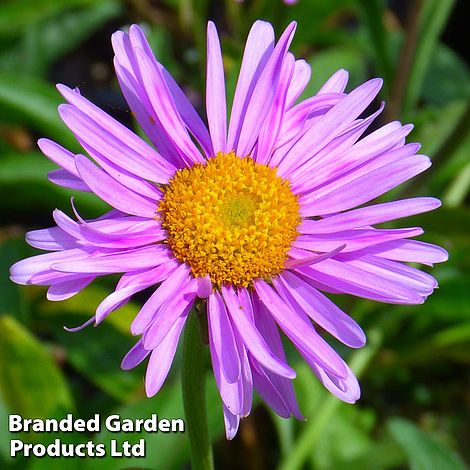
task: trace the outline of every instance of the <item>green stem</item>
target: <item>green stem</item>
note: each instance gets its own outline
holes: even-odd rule
[[[420,16],[419,37],[416,46],[416,53],[413,58],[408,82],[406,88],[403,105],[403,114],[405,115],[411,111],[416,105],[419,100],[425,76],[432,58],[435,53],[439,38],[445,26],[455,4],[455,0],[420,0],[423,6]]]
[[[393,70],[389,55],[389,51],[387,41],[388,37],[383,22],[383,8],[381,0],[360,0],[359,3],[362,10],[364,19],[376,58],[379,73],[384,79],[385,87],[389,93],[392,80]]]
[[[207,350],[203,343],[196,311],[194,309],[190,314],[185,329],[183,351],[182,382],[182,386],[186,425],[190,441],[191,463],[192,470],[213,470],[213,461],[211,445],[208,429],[205,394],[205,385]]]

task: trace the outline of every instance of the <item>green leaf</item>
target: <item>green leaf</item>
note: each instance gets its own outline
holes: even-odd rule
[[[334,466],[334,470],[384,470],[394,468],[402,468],[406,461],[406,456],[402,450],[391,437],[386,436],[373,442],[366,451],[356,458],[335,461]],[[350,434],[345,438],[348,439],[356,432],[353,428]]]
[[[70,196],[76,196],[75,203],[83,216],[88,217],[100,216],[110,207],[93,194],[75,191],[60,187],[48,181],[47,176],[48,172],[59,168],[38,152],[29,153],[8,153],[0,156],[0,210],[5,214],[12,214],[15,221],[20,215],[24,221],[32,217],[36,218],[38,213],[46,213],[58,207],[66,211],[70,208]],[[11,198],[13,193],[15,197]]]
[[[94,3],[98,3],[99,0],[4,0],[0,6],[0,34],[12,33],[17,34],[18,30],[29,27],[32,24],[46,19],[63,11],[72,7]]]
[[[453,101],[462,100],[467,100],[470,96],[470,72],[469,68],[463,60],[450,48],[442,44],[438,44],[433,53],[430,64],[423,81],[422,96],[423,100],[434,105],[441,106]]]
[[[121,360],[134,344],[135,340],[119,332],[109,324],[101,324],[95,328],[90,327],[80,332],[71,333],[63,330],[62,328],[55,331],[56,337],[65,350],[67,359],[75,369],[102,390],[118,401],[125,402],[143,394],[143,383],[142,372],[139,368],[124,372],[120,367]],[[82,317],[68,315],[59,318],[67,325],[80,323]]]
[[[180,26],[183,31],[189,32],[193,35],[197,50],[201,53],[205,51],[206,43],[206,37],[205,33],[208,4],[208,0],[180,0],[178,3],[178,13]],[[201,58],[205,56],[201,54]]]
[[[127,401],[143,393],[142,370],[123,371],[120,367],[121,360],[134,344],[135,340],[130,333],[130,323],[139,311],[139,307],[135,302],[130,302],[108,316],[104,322],[95,328],[91,326],[82,332],[70,333],[63,330],[62,326],[74,327],[81,324],[94,315],[98,305],[113,289],[93,285],[88,287],[81,293],[63,302],[49,302],[44,299],[41,303],[36,301],[38,314],[41,324],[49,324],[53,321],[55,326],[53,333],[66,350],[68,359],[73,367],[81,374],[110,396],[119,401]]]
[[[10,456],[9,461],[15,463],[10,467],[30,470],[62,470],[65,468],[68,470],[83,470],[83,458],[76,457],[72,458],[50,457],[46,455],[40,458],[31,455],[28,457],[22,457],[19,455],[13,459]],[[75,432],[60,432],[54,433],[32,433],[10,434],[8,438],[8,444],[11,439],[20,439],[26,444],[31,443],[35,444],[40,443],[46,446],[53,443],[57,438],[64,445],[76,445],[81,443],[85,444],[91,440],[91,436],[87,433]],[[74,414],[74,419],[88,419],[88,416],[81,416]]]
[[[470,163],[467,164],[455,177],[450,186],[443,197],[443,202],[448,207],[456,207],[460,205],[464,202],[466,197],[470,190]]]
[[[58,16],[29,27],[14,47],[10,47],[0,56],[0,60],[3,70],[16,71],[24,74],[45,75],[51,64],[75,48],[106,22],[115,17],[121,12],[121,5],[113,0],[105,1],[90,5],[77,11],[67,11]]]
[[[440,159],[438,168],[433,170],[430,180],[430,188],[433,194],[443,194],[446,185],[450,184],[446,191],[452,190],[453,182],[462,172],[468,164],[468,157],[470,150],[470,132],[468,132],[468,116],[470,116],[470,105],[464,113],[459,113],[459,118],[454,127],[451,134],[446,137],[445,143],[440,149],[437,154]],[[447,116],[442,116],[441,121],[445,121]],[[441,109],[444,111],[449,108],[446,107]]]
[[[403,113],[406,114],[415,107],[421,95],[424,78],[427,72],[439,38],[442,31],[446,24],[455,2],[455,0],[425,0],[420,20],[420,33],[414,59],[412,65],[404,102]]]
[[[311,457],[315,469],[324,470],[333,468],[338,469],[340,462],[349,462],[353,461],[370,450],[372,443],[371,437],[369,435],[373,424],[374,418],[369,411],[350,407],[344,407],[329,423],[325,428]]]
[[[72,399],[66,382],[60,370],[53,360],[50,354],[38,340],[33,336],[19,323],[13,317],[4,315],[0,317],[0,392],[11,413],[17,413],[25,417],[40,417],[44,418],[62,414],[65,410],[69,411],[72,406]]]
[[[95,442],[102,442],[109,443],[110,439],[115,439],[120,443],[126,440],[137,442],[140,438],[144,438],[146,442],[146,458],[120,460],[111,458],[107,456],[101,459],[91,459],[86,462],[86,469],[113,470],[135,466],[142,468],[152,468],[156,470],[165,470],[173,468],[182,468],[183,464],[189,460],[189,446],[187,433],[156,433],[136,432],[131,434],[119,433],[114,433],[104,430],[95,438]],[[153,412],[160,418],[175,419],[184,419],[184,413],[181,388],[181,384],[178,380],[173,383],[167,382],[161,390],[155,397],[143,399],[115,410],[112,414],[117,414],[123,419],[149,418]],[[206,393],[208,417],[208,423],[212,440],[217,439],[223,431],[222,407],[220,397],[213,377],[209,373],[206,385]]]
[[[30,152],[32,153],[10,154],[5,154],[0,157],[0,183],[5,184],[12,183],[16,183],[20,184],[38,182],[47,182],[47,172],[58,169],[58,167],[39,152]]]
[[[351,30],[344,27],[344,17],[357,19],[359,8],[358,2],[353,0],[302,0],[293,5],[284,5],[282,1],[265,0],[262,12],[254,12],[252,21],[261,17],[269,21],[274,22],[276,31],[286,26],[288,22],[294,20],[298,22],[298,26],[294,40],[294,49],[298,44],[308,48],[312,46],[329,46],[348,43],[351,36]],[[259,2],[253,2],[254,6]]]
[[[95,314],[96,308],[103,299],[113,291],[111,287],[105,288],[98,285],[92,285],[87,287],[84,291],[73,297],[62,302],[50,302],[45,300],[38,305],[38,311],[41,317],[50,321],[55,316],[60,316],[61,321],[64,315],[75,315],[74,322],[82,323]],[[104,321],[112,325],[117,331],[132,338],[130,331],[130,324],[140,310],[140,306],[135,302],[131,301],[108,316]],[[66,326],[76,326],[70,323]]]
[[[379,75],[384,78],[385,87],[389,88],[391,84],[393,71],[389,55],[388,38],[384,26],[383,17],[383,3],[379,0],[360,0],[359,3],[362,9],[365,23],[378,67]]]
[[[424,432],[410,422],[400,418],[394,418],[388,421],[387,427],[392,436],[408,455],[408,459],[411,470],[464,470],[466,466],[455,452],[434,439],[429,434]]]
[[[67,146],[71,150],[78,149],[78,144],[72,134],[60,120],[57,110],[58,106],[62,101],[58,92],[54,90],[53,86],[41,79],[16,73],[11,73],[0,71],[0,106],[3,108],[2,113],[12,112],[15,120],[26,126],[30,125],[46,136],[56,139],[61,143]]]
[[[3,424],[0,427],[0,456],[6,460],[10,460],[10,441],[13,437],[13,434],[9,432],[7,425],[9,412],[5,404],[2,399],[2,397],[0,394],[0,422]],[[2,459],[0,460],[0,464],[3,465]]]
[[[469,244],[468,234],[470,231],[470,212],[464,208],[448,208],[444,206],[439,208],[435,211],[410,217],[406,219],[408,226],[422,226],[426,229],[426,234],[438,235],[440,237],[444,237],[454,243],[462,237],[466,248]],[[451,260],[454,259],[451,252]]]
[[[43,458],[27,458],[28,464],[27,470],[83,470],[83,459],[78,457],[72,458],[61,458],[44,456]],[[72,435],[70,433],[66,434],[63,433],[56,436],[61,440],[61,443],[67,444],[73,444],[86,443],[82,435],[78,434]]]
[[[302,432],[298,437],[292,450],[289,455],[282,459],[278,468],[280,470],[298,470],[302,468],[307,460],[311,455],[312,449],[316,447],[323,436],[325,430],[329,424],[341,410],[348,406],[336,397],[331,394],[325,394],[324,398],[318,406],[319,411],[315,413],[312,420],[304,426]],[[369,332],[368,344],[364,348],[359,350],[354,353],[350,361],[351,368],[355,374],[359,377],[376,354],[382,340],[382,333],[378,328]]]
[[[465,100],[458,100],[441,107],[431,106],[425,107],[413,116],[413,120],[415,127],[410,137],[414,141],[420,142],[423,146],[420,152],[433,158],[438,152],[459,123],[466,110],[467,104]]]
[[[427,300],[425,307],[421,307],[423,311],[423,314],[430,315],[435,319],[439,318],[442,320],[457,320],[470,318],[470,305],[468,301],[468,295],[470,284],[470,275],[457,272],[454,276],[440,281],[439,290]]]
[[[312,69],[312,77],[310,82],[303,94],[303,97],[309,97],[316,93],[323,84],[333,73],[342,68],[348,70],[350,77],[348,89],[350,89],[364,81],[366,74],[366,64],[363,56],[361,52],[357,47],[345,45],[326,49],[313,55],[309,62]]]
[[[274,412],[271,408],[267,407],[276,430],[280,445],[280,450],[281,458],[287,458],[294,444],[295,439],[294,435],[295,423],[292,419],[286,419],[282,418]]]
[[[470,344],[470,321],[459,323],[438,333],[430,340],[433,345],[437,348],[444,348],[456,344],[465,342]]]
[[[0,291],[2,294],[0,297],[0,315],[5,314],[9,314],[19,319],[24,319],[26,307],[24,301],[24,300],[20,294],[20,288],[9,279],[9,269],[12,264],[21,258],[23,250],[21,248],[21,242],[18,240],[10,240],[0,243]]]

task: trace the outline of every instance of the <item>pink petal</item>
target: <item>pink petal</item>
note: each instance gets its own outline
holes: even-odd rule
[[[207,116],[212,143],[215,154],[219,151],[226,152],[227,125],[226,106],[225,83],[222,54],[219,40],[216,28],[213,22],[209,21],[207,29],[207,62],[206,85],[206,106]]]
[[[319,95],[327,93],[342,93],[346,87],[348,82],[349,76],[348,70],[340,69],[332,75],[323,85],[320,89],[317,94]]]
[[[253,322],[249,319],[247,315],[231,287],[222,286],[222,295],[227,306],[230,317],[238,333],[243,340],[246,347],[250,352],[262,365],[276,374],[289,378],[295,378],[295,372],[286,363],[275,356],[270,349],[265,340],[259,332]]]
[[[317,377],[329,391],[343,401],[352,404],[359,400],[361,392],[359,384],[355,376],[349,367],[344,363],[347,373],[346,378],[338,378],[331,375],[317,364],[313,363],[307,356],[303,357],[307,361]]]
[[[305,89],[311,77],[311,67],[305,60],[301,59],[295,61],[294,73],[292,79],[291,83],[287,92],[286,101],[286,109],[290,109],[294,105],[296,101]]]
[[[316,221],[308,220],[304,220],[298,229],[301,234],[311,234],[332,233],[345,230],[353,229],[390,221],[433,210],[441,206],[441,202],[437,199],[428,197],[401,200],[379,204],[352,210]]]
[[[291,171],[302,164],[314,154],[323,148],[333,138],[338,135],[348,127],[351,123],[372,101],[379,91],[382,85],[382,80],[378,79],[373,79],[360,86],[354,90],[329,111],[313,126],[300,138],[289,153],[289,157],[284,160],[279,166],[280,173],[287,175],[285,171],[286,166],[290,167]]]
[[[285,113],[286,96],[291,81],[294,68],[294,64],[295,60],[292,54],[287,54],[282,67],[277,90],[272,106],[259,135],[256,161],[259,163],[267,163],[270,159],[272,152],[276,145],[278,137],[283,121]]]
[[[273,280],[274,285],[283,298],[293,306],[297,305],[300,308],[313,320],[323,328],[348,346],[355,348],[359,348],[365,345],[366,339],[364,334],[359,325],[332,302],[307,283],[288,271],[286,271]]]
[[[299,268],[297,272],[308,277],[325,284],[337,290],[354,295],[390,303],[415,304],[419,304],[423,302],[423,298],[413,290],[404,285],[367,271],[343,262],[332,259],[328,259],[311,267]]]
[[[76,165],[81,177],[94,193],[110,205],[126,213],[151,218],[155,217],[157,207],[156,203],[149,200],[125,187],[112,178],[105,172],[94,165],[84,156],[77,155],[76,160]]]
[[[424,232],[421,228],[407,228],[405,229],[359,229],[342,231],[331,234],[307,235],[301,235],[294,241],[293,246],[304,250],[319,251],[335,250],[338,244],[344,247],[341,251],[343,253],[360,250],[369,247],[388,241],[419,236]]]
[[[145,331],[143,336],[144,346],[148,349],[154,349],[162,342],[180,316],[184,316],[191,308],[196,297],[197,284],[193,278],[185,286],[181,286],[177,295],[167,303],[160,306],[154,316],[153,321],[147,331]]]
[[[253,25],[247,39],[241,67],[233,101],[227,141],[227,146],[228,150],[234,150],[237,146],[245,114],[251,97],[256,84],[273,50],[274,44],[274,32],[270,23],[258,20]]]
[[[225,405],[223,406],[224,422],[226,433],[226,438],[231,441],[235,436],[238,430],[240,419],[239,414],[232,414]]]
[[[214,375],[218,389],[224,405],[231,414],[239,415],[243,406],[243,393],[241,381],[230,382],[225,378],[220,361],[215,351],[215,347],[214,343],[210,341],[209,344]]]
[[[49,181],[59,186],[74,190],[86,192],[91,192],[90,188],[83,182],[81,178],[77,177],[65,170],[60,169],[48,172],[48,177]]]
[[[25,237],[28,244],[39,249],[51,251],[61,251],[80,247],[79,246],[75,239],[58,227],[53,227],[51,228],[31,231],[27,233]]]
[[[121,368],[125,370],[129,370],[135,367],[139,364],[149,355],[151,351],[147,350],[143,347],[142,340],[139,340],[129,351],[123,359],[121,363]]]
[[[148,363],[145,381],[145,387],[147,396],[150,397],[158,393],[167,376],[174,358],[181,332],[186,320],[187,315],[183,315],[177,319],[173,326],[162,341],[152,352]]]
[[[257,280],[254,284],[255,289],[259,296],[262,303],[264,304],[281,328],[296,346],[311,355],[323,367],[332,373],[341,377],[346,375],[344,366],[336,353],[315,331],[311,324],[303,319],[279,297],[277,293],[262,280]],[[318,264],[321,265],[326,262]]]
[[[275,47],[255,86],[245,113],[242,117],[243,121],[236,150],[238,155],[244,156],[251,152],[266,117],[271,108],[272,103],[274,99],[285,56],[292,40],[297,25],[293,21],[286,29]]]
[[[209,297],[207,312],[207,316],[209,331],[209,340],[212,344],[215,353],[220,363],[221,369],[227,381],[234,384],[240,377],[241,368],[239,355],[237,349],[231,323],[228,317],[225,305],[219,293],[216,292]]]
[[[189,280],[189,269],[185,264],[181,264],[178,268],[171,272],[171,274],[162,283],[147,301],[144,305],[131,324],[131,331],[134,335],[143,333],[151,323],[155,317],[156,313],[162,305],[171,300],[177,293]]]
[[[117,287],[116,291],[106,297],[98,306],[96,312],[96,324],[100,323],[109,313],[120,307],[132,297],[136,293],[165,280],[176,270],[177,265],[172,259],[158,267],[150,270],[145,271],[136,275],[124,275]]]
[[[62,261],[77,261],[77,260],[89,257],[89,251],[81,249],[71,249],[39,255],[24,259],[14,264],[10,269],[10,277],[13,282],[20,284],[26,284],[30,283],[32,277],[39,273],[49,270],[52,264]]]
[[[90,277],[86,277],[79,279],[67,281],[60,283],[55,284],[50,286],[47,293],[47,299],[51,301],[60,301],[68,299],[72,297],[78,293],[90,284],[96,277],[92,276]]]
[[[323,254],[307,255],[303,254],[297,258],[295,248],[290,250],[289,255],[293,257],[287,260],[284,264],[285,269],[291,269],[300,267],[305,266],[309,266],[320,262],[324,260],[332,257],[341,252],[347,246],[344,244],[333,249],[329,252]]]
[[[135,53],[145,89],[151,104],[160,122],[161,122],[173,144],[177,147],[182,158],[188,164],[205,161],[197,147],[191,139],[188,133],[164,78],[161,71],[143,50],[139,48],[135,48]]]
[[[147,247],[142,247],[130,250],[120,251],[113,253],[98,253],[77,259],[70,259],[62,261],[52,262],[51,268],[57,271],[72,273],[85,273],[106,274],[124,272],[128,271],[155,267],[167,260],[167,248],[161,245],[152,245]]]
[[[59,111],[65,122],[79,138],[88,143],[102,154],[107,156],[110,160],[137,175],[147,179],[165,184],[175,171],[175,167],[161,158],[157,152],[131,131],[77,93],[65,86],[58,84],[58,89],[73,106],[61,105]],[[112,136],[111,141],[106,142],[108,134]],[[115,146],[116,152],[109,152]]]
[[[270,313],[260,301],[254,296],[253,301],[253,305],[256,312],[255,318],[257,327],[272,349],[275,355],[286,362],[286,358],[282,342],[277,326]],[[265,371],[267,377],[271,383],[279,392],[286,404],[290,414],[298,419],[303,420],[304,418],[300,411],[295,395],[292,380],[276,375],[268,371]]]
[[[55,142],[45,138],[42,138],[37,141],[39,147],[44,154],[46,156],[52,161],[74,176],[79,177],[79,174],[75,166],[75,155]]]
[[[377,256],[396,261],[411,262],[426,264],[431,265],[434,263],[444,262],[448,260],[448,254],[446,250],[438,246],[419,241],[411,240],[396,240],[378,245],[367,250],[368,252]]]
[[[207,157],[213,154],[212,144],[211,146],[210,136],[204,123],[182,90],[164,66],[155,60],[153,53],[148,42],[145,37],[144,33],[138,25],[131,25],[129,29],[129,36],[133,47],[141,48],[161,71],[170,92],[172,96],[176,107],[183,121],[189,130],[193,135],[201,146]]]
[[[365,170],[358,172],[357,176],[353,179],[345,177],[332,183],[329,187],[324,189],[325,195],[321,197],[317,198],[313,192],[306,196],[302,197],[300,202],[303,206],[302,214],[305,216],[331,214],[353,208],[369,201],[377,197],[429,168],[431,163],[428,157],[417,155],[408,158],[403,161],[397,161],[373,170],[369,172]],[[371,180],[375,183],[371,185]]]

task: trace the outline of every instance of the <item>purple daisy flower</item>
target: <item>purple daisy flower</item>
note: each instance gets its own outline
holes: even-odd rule
[[[440,201],[433,198],[416,198],[363,206],[379,196],[427,169],[431,164],[427,156],[417,155],[420,144],[404,142],[412,127],[394,121],[361,138],[383,107],[368,117],[358,118],[378,95],[382,81],[375,78],[345,94],[348,72],[339,69],[312,98],[297,102],[311,77],[309,65],[288,52],[297,25],[291,22],[276,44],[272,25],[258,20],[249,32],[230,116],[227,122],[224,72],[220,44],[214,23],[208,23],[206,99],[207,127],[166,69],[156,61],[140,27],[131,26],[128,34],[118,31],[112,36],[117,76],[129,106],[153,145],[147,143],[81,96],[78,90],[57,86],[69,104],[60,105],[59,112],[88,155],[75,155],[47,138],[38,141],[43,153],[62,168],[49,174],[50,181],[67,188],[93,192],[114,208],[97,220],[83,220],[75,210],[76,221],[59,210],[54,211],[55,227],[29,232],[25,239],[34,247],[52,252],[17,262],[11,269],[11,279],[17,283],[48,285],[48,300],[63,300],[73,296],[102,274],[123,273],[113,293],[103,300],[88,323],[99,323],[143,289],[159,285],[134,319],[130,330],[141,338],[123,360],[122,368],[132,368],[149,356],[145,383],[148,396],[157,393],[168,374],[185,321],[198,297],[207,307],[208,337],[215,378],[222,398],[227,438],[234,438],[241,418],[250,414],[253,389],[281,416],[302,418],[291,384],[296,372],[287,364],[278,327],[289,338],[326,388],[346,403],[354,403],[360,396],[359,384],[350,369],[318,332],[317,325],[351,348],[361,348],[367,340],[360,326],[322,293],[343,293],[393,304],[421,304],[437,285],[435,278],[404,263],[431,264],[447,260],[446,250],[411,238],[422,234],[422,228],[382,229],[374,225],[439,208]]]

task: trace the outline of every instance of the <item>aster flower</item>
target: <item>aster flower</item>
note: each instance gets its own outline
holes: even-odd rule
[[[360,326],[322,293],[343,293],[392,304],[421,304],[437,285],[433,277],[405,263],[431,264],[448,259],[444,249],[411,239],[423,233],[421,228],[383,229],[373,225],[432,210],[440,206],[438,199],[424,197],[364,205],[430,167],[428,157],[417,154],[420,144],[404,142],[413,126],[392,122],[362,138],[384,105],[368,117],[359,117],[377,96],[383,81],[375,78],[345,94],[349,73],[339,69],[313,97],[297,102],[311,77],[309,65],[288,52],[297,25],[291,22],[276,44],[272,25],[258,20],[249,32],[229,120],[227,115],[223,61],[215,24],[208,24],[206,97],[207,127],[164,66],[156,61],[140,27],[131,25],[128,34],[118,31],[112,36],[117,77],[128,104],[152,144],[143,140],[81,96],[78,90],[57,86],[68,103],[59,107],[60,115],[87,153],[75,155],[51,140],[41,139],[38,144],[45,155],[62,168],[49,173],[50,181],[65,187],[94,193],[113,208],[96,220],[85,220],[75,211],[75,220],[59,210],[54,211],[55,227],[27,233],[28,244],[50,252],[15,263],[10,276],[16,283],[48,285],[48,300],[64,300],[78,293],[100,275],[123,273],[114,291],[98,305],[95,316],[85,324],[100,323],[142,289],[159,285],[132,322],[131,332],[141,337],[122,362],[123,369],[132,368],[149,356],[145,383],[148,396],[157,393],[168,374],[182,330],[197,298],[207,306],[208,339],[214,374],[222,398],[227,438],[234,438],[241,418],[250,413],[254,388],[279,416],[302,418],[291,384],[296,372],[287,364],[279,329],[288,337],[326,388],[343,401],[353,404],[360,396],[359,384],[350,369],[318,332],[320,327],[351,348],[361,348],[366,338]]]

